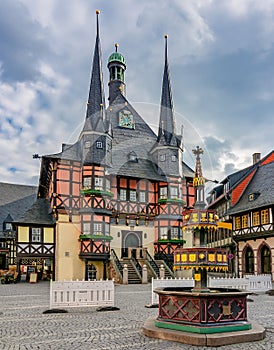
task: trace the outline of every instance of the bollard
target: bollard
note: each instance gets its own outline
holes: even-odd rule
[[[148,283],[148,279],[147,268],[145,264],[144,263],[142,270],[142,284],[146,284]]]
[[[128,284],[128,273],[127,264],[125,264],[123,268],[123,284]]]
[[[164,265],[161,264],[160,267],[160,279],[164,279],[165,277],[165,270]]]

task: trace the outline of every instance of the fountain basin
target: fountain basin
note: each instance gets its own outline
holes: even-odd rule
[[[203,291],[195,291],[195,289],[183,288],[158,288],[154,291],[159,295],[159,303],[158,316],[155,321],[155,327],[164,328],[194,333],[206,334],[247,330],[251,329],[251,324],[247,320],[247,303],[246,301],[248,293],[235,289],[220,288],[216,289],[207,289]]]

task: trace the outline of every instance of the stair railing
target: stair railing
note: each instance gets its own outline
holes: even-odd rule
[[[111,256],[113,260],[115,269],[119,276],[119,279],[122,280],[123,278],[123,267],[116,253],[112,248],[111,251]]]
[[[142,268],[140,264],[135,257],[132,256],[130,260],[134,269],[136,272],[140,280],[142,280]]]
[[[149,253],[147,250],[146,255],[146,262],[147,264],[150,268],[154,276],[154,278],[156,278],[160,276],[160,273],[159,268],[155,261]]]
[[[175,275],[173,271],[173,265],[169,259],[165,254],[158,254],[160,260],[163,260],[164,266],[169,272],[171,276],[175,277]]]

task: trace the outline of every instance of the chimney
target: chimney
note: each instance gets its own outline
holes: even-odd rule
[[[261,153],[254,153],[253,156],[253,164],[258,163],[256,162],[260,161],[261,157]]]

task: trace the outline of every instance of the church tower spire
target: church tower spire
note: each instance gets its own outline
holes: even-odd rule
[[[159,126],[158,137],[157,141],[166,145],[177,145],[175,133],[175,123],[173,107],[172,95],[169,70],[167,50],[167,43],[168,35],[165,35],[165,59],[163,79],[162,86],[161,107],[160,114],[160,119]]]
[[[101,51],[101,47],[99,31],[99,15],[100,11],[96,9],[97,22],[97,26],[95,47],[94,51],[92,69],[91,78],[87,108],[86,117],[87,119],[91,118],[92,125],[97,124],[98,119],[104,119],[105,105],[105,101],[103,80]]]

